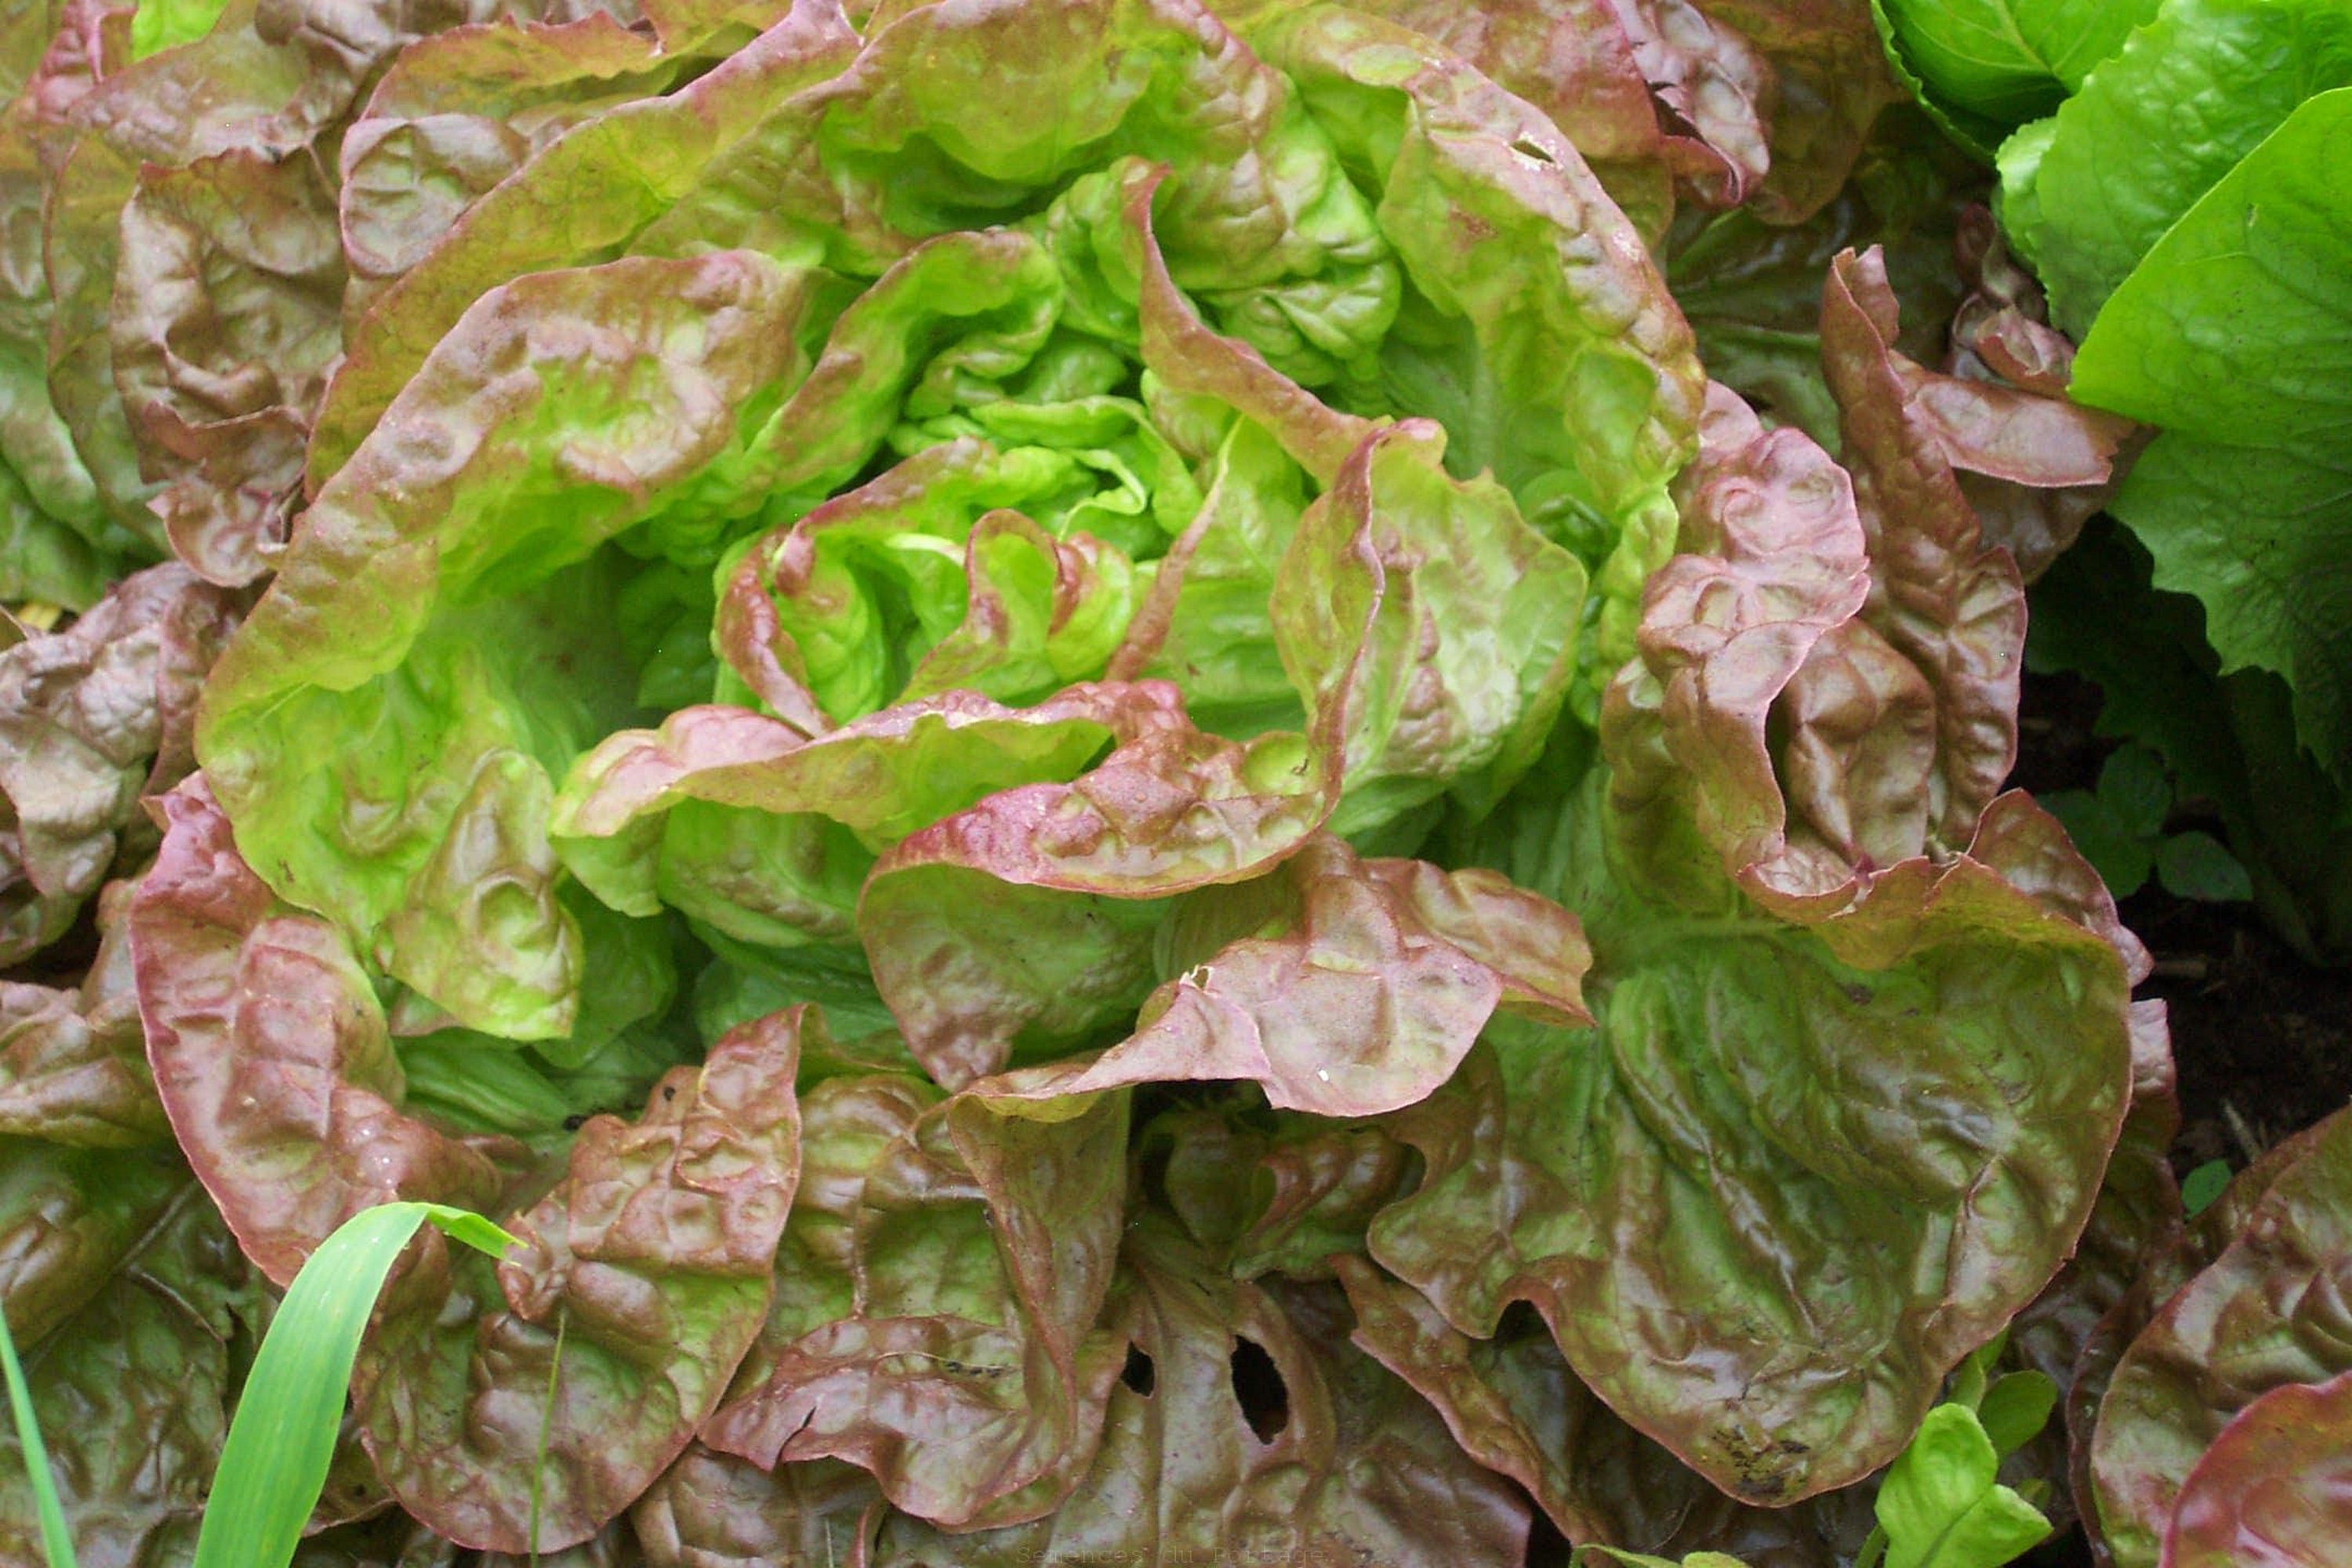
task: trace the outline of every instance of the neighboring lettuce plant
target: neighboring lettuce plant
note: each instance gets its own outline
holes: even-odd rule
[[[2147,556],[2124,547],[2045,595],[2048,626],[2036,633],[2050,658],[2098,679],[2110,696],[2106,726],[2152,745],[2189,787],[2218,805],[2261,907],[2307,955],[2338,961],[2352,953],[2352,606],[2344,590],[2352,531],[2342,474],[2352,460],[2339,368],[2352,343],[2352,296],[2345,290],[2352,189],[2337,149],[2352,123],[2352,13],[2333,0],[2174,0],[2010,6],[1976,0],[1884,0],[1895,53],[1925,79],[1927,101],[1998,149],[2002,230],[2046,289],[2050,318],[2083,345],[2071,371],[2071,395],[2155,427],[2111,508]]]
[[[64,1131],[7,1151],[37,1224],[76,1191],[91,1242],[5,1294],[29,1342],[157,1277],[174,1312],[136,1351],[205,1373],[154,1500],[79,1525],[119,1559],[170,1549],[252,1327],[340,1225],[392,1201],[480,1210],[518,1239],[495,1264],[425,1237],[393,1276],[354,1366],[352,1418],[314,1528],[373,1562],[432,1538],[506,1557],[992,1565],[1114,1559],[1517,1565],[1540,1513],[1570,1543],[1812,1564],[1848,1561],[1922,1477],[1958,1475],[2021,1536],[1976,1447],[1937,1470],[1948,1377],[2028,1312],[2036,1364],[2069,1362],[2115,1260],[2136,1256],[2164,1052],[2161,1015],[2128,1002],[2147,961],[2054,817],[2012,791],[2026,581],[2111,482],[2127,426],[2065,404],[1979,226],[1946,279],[1934,210],[1958,177],[1899,125],[1868,14],[1825,0],[1454,7],[1100,0],[669,4],[632,10],[243,7],[82,16],[96,63],[49,174],[50,391],[101,492],[147,515],[233,615],[269,575],[203,687],[193,774],[110,759],[163,833],[152,865],[103,909],[143,1027],[133,1053],[119,990],[10,1003],[98,1066]],[[1782,424],[1712,375],[1652,246],[1721,284],[1725,342],[1751,300],[1727,252],[1770,236],[1769,349],[1737,377]],[[63,1466],[136,1452],[137,1432],[58,1418],[91,1378],[48,1338],[33,1368]],[[1971,354],[1941,371],[1894,279],[1935,275],[1927,320],[1972,289]],[[253,111],[132,110],[226,68]],[[94,1141],[156,1147],[155,1194],[89,1171]],[[164,1205],[210,1272],[144,1263]],[[119,810],[82,858],[141,871]]]
[[[2352,1190],[2352,1114],[2341,1111],[2266,1152],[2195,1219],[2139,1285],[2100,1324],[2084,1363],[2101,1391],[2096,1426],[2079,1458],[2078,1486],[2086,1512],[2095,1511],[2104,1561],[2118,1568],[2212,1568],[2250,1562],[2317,1567],[2333,1560],[2348,1526],[2342,1480],[2346,1379],[2352,1372],[2336,1303],[2352,1258],[2345,1195]]]

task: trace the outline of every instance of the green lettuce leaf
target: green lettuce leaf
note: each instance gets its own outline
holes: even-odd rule
[[[600,610],[617,568],[597,547],[661,508],[742,438],[743,405],[799,370],[790,332],[809,279],[759,258],[730,251],[688,261],[638,260],[530,278],[487,297],[402,395],[394,419],[313,504],[272,588],[236,633],[208,689],[197,742],[210,779],[240,834],[240,849],[291,901],[331,915],[377,964],[470,1026],[521,1039],[569,1034],[583,962],[577,922],[554,899],[555,859],[545,835],[554,775],[633,710],[634,679],[619,668]],[[285,761],[322,747],[335,763],[291,770]],[[364,748],[338,749],[334,735],[378,736]],[[507,370],[512,353],[536,368],[520,379]],[[589,439],[589,411],[602,418],[602,440]]]
[[[1936,94],[1969,114],[2011,126],[2048,113],[2065,93],[2079,90],[2097,66],[2119,50],[2133,29],[2157,14],[2158,0],[1874,0],[1892,23],[1892,40],[1904,60]]]
[[[2348,455],[2344,390],[2334,368],[2352,328],[2352,295],[2344,285],[2351,175],[2328,153],[2352,128],[2352,88],[2338,88],[2308,99],[2175,222],[2105,303],[2075,364],[2075,396],[2162,427],[2114,504],[2156,558],[2156,585],[2195,594],[2207,608],[2207,633],[2228,670],[2252,665],[2280,672],[2293,689],[2297,736],[2339,784],[2352,780],[2352,655],[2340,633],[2340,581],[2352,529],[2340,477]]]
[[[2171,226],[2307,99],[2323,90],[2352,84],[2352,22],[2337,5],[2297,0],[2255,4],[2242,0],[2169,0],[2088,81],[2070,81],[2074,95],[2058,107],[2036,161],[2003,172],[2005,214],[2048,289],[2054,320],[2078,338],[2088,331],[2109,298]]]
[[[1578,678],[1588,712],[1600,685],[1630,651],[1642,580],[1672,552],[1674,516],[1665,484],[1688,458],[1703,386],[1687,328],[1636,237],[1557,128],[1459,62],[1412,47],[1410,37],[1333,7],[1307,11],[1268,30],[1261,45],[1299,85],[1318,116],[1340,134],[1340,154],[1369,166],[1382,191],[1379,216],[1413,289],[1380,362],[1386,401],[1444,425],[1454,473],[1492,472],[1538,530],[1565,543],[1591,568],[1597,591]]]
[[[467,206],[442,238],[378,293],[348,333],[347,353],[319,408],[306,481],[313,495],[344,464],[445,335],[492,288],[535,271],[608,260],[697,178],[711,159],[793,89],[838,71],[857,42],[833,3],[803,0],[778,25],[676,93],[624,103],[579,123],[542,146]]]

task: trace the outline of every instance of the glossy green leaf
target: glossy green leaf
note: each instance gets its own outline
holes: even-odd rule
[[[2340,479],[2347,451],[2347,397],[2338,370],[2342,345],[2351,334],[2352,170],[2332,153],[2352,131],[2352,87],[2312,96],[2189,208],[2135,268],[2102,310],[2075,365],[2074,395],[2163,427],[2113,505],[2155,555],[2157,585],[2194,593],[2206,604],[2208,634],[2226,670],[2252,664],[2281,672],[2294,690],[2296,732],[2323,766],[2341,777],[2352,762],[2352,647],[2336,631],[2336,584],[2352,546],[2352,519]]]
[[[1901,51],[1927,85],[1955,105],[1997,122],[2016,123],[2048,112],[2065,92],[2078,89],[2094,68],[2118,48],[2133,28],[2156,13],[2157,0],[1882,0]]]
[[[2004,213],[2048,289],[2054,320],[2078,338],[2088,331],[2111,296],[2173,225],[2308,98],[2352,83],[2352,17],[2334,0],[2170,0],[2087,81],[2040,129],[2038,159],[2002,153]]]
[[[2225,1160],[2211,1160],[2196,1166],[2181,1181],[2181,1202],[2186,1214],[2192,1218],[2211,1205],[2227,1186],[2233,1173]]]
[[[1877,1516],[1887,1535],[1886,1568],[2000,1568],[2052,1533],[2051,1521],[2017,1493],[1996,1480],[1999,1456],[1976,1414],[1963,1405],[1944,1405],[1931,1410],[1916,1436],[1889,1469],[1875,1500]]]

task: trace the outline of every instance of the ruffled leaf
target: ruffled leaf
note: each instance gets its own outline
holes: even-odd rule
[[[1097,1331],[1123,1229],[1127,1109],[1124,1096],[1079,1097],[1035,1105],[965,1096],[946,1102],[915,1079],[831,1079],[809,1094],[808,1195],[783,1243],[792,1279],[725,1404],[702,1432],[706,1444],[772,1469],[781,1461],[845,1458],[868,1470],[896,1506],[953,1529],[1018,1522],[1051,1510],[1076,1483],[1093,1452],[1108,1386],[1119,1371],[1118,1344]]]
[[[1163,1220],[1146,1218],[1127,1241],[1123,1276],[1130,1370],[1111,1387],[1103,1440],[1087,1478],[1059,1511],[1030,1525],[950,1537],[902,1515],[884,1523],[873,1560],[894,1568],[1008,1568],[1016,1563],[1072,1564],[1100,1557],[1150,1562],[1196,1554],[1209,1561],[1371,1561],[1403,1568],[1443,1563],[1465,1568],[1520,1563],[1528,1522],[1524,1502],[1503,1480],[1467,1460],[1429,1407],[1403,1384],[1368,1361],[1346,1354],[1347,1310],[1331,1287],[1263,1286],[1222,1282]]]
[[[288,1284],[312,1250],[346,1219],[382,1202],[405,1198],[479,1209],[495,1201],[506,1179],[488,1153],[404,1112],[404,1079],[373,987],[336,928],[281,903],[237,855],[226,817],[200,775],[160,802],[167,830],[163,848],[132,900],[127,923],[153,1080],[181,1146],[249,1257],[274,1283]]]
[[[2352,1369],[2333,1286],[2352,1246],[2342,1194],[2352,1176],[2352,1117],[2339,1112],[2247,1172],[2199,1219],[2198,1229],[2228,1243],[2158,1310],[2124,1352],[2106,1387],[2088,1457],[2089,1498],[2107,1552],[2118,1568],[2147,1568],[2158,1562],[2172,1514],[2201,1458],[2272,1390],[2300,1384],[2324,1384]],[[2229,1473],[2227,1458],[2217,1461],[2216,1477]]]
[[[155,842],[138,799],[174,785],[191,766],[190,736],[196,690],[235,620],[235,602],[174,564],[137,573],[64,631],[37,636],[0,653],[0,964],[18,963],[60,934],[118,863],[133,862]]]
[[[563,1180],[505,1225],[521,1242],[496,1267],[428,1239],[411,1270],[390,1285],[354,1373],[353,1397],[368,1454],[401,1505],[454,1542],[504,1552],[562,1548],[583,1542],[635,1501],[707,1421],[764,1318],[775,1283],[771,1270],[799,1176],[799,1115],[793,1085],[802,1035],[818,1026],[797,1009],[744,1026],[716,1045],[702,1066],[668,1074],[635,1123],[598,1116],[580,1129]]]

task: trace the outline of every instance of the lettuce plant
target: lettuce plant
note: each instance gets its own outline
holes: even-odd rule
[[[2329,156],[2352,99],[2352,22],[2339,5],[2190,0],[2091,5],[2003,6],[1969,0],[1886,0],[1891,41],[1947,120],[1978,125],[1977,148],[1999,167],[2002,226],[2010,247],[2037,275],[2053,321],[2083,344],[2070,373],[2073,397],[2154,427],[2112,507],[2130,538],[2082,563],[2044,598],[2044,657],[2097,679],[2109,694],[2106,727],[2155,747],[2189,789],[2215,803],[2263,911],[2308,956],[2336,961],[2352,949],[2352,726],[2346,723],[2344,437],[2336,367],[2347,342],[2342,160]],[[2122,583],[2134,583],[2134,608],[2114,602]]]
[[[2057,541],[2108,481],[2127,427],[2036,383],[1929,369],[1843,190],[1893,94],[1868,16],[1843,4],[1359,5],[1143,0],[798,3],[387,17],[328,66],[276,10],[100,23],[95,104],[130,105],[234,58],[258,106],[149,145],[88,108],[47,212],[117,247],[52,309],[94,311],[113,394],[64,417],[91,454],[122,436],[121,485],[243,619],[210,667],[185,766],[147,783],[161,847],[116,905],[150,1071],[114,1087],[178,1146],[159,1175],[265,1303],[350,1216],[391,1201],[482,1209],[517,1239],[495,1264],[421,1237],[361,1346],[320,1532],[396,1518],[485,1553],[642,1552],[648,1561],[1519,1563],[1538,1510],[1573,1544],[1830,1563],[1869,1531],[1872,1478],[1912,1446],[1954,1370],[2039,1301],[2055,1343],[2098,1287],[2069,1255],[2133,1247],[2131,1177],[2163,1026],[2128,995],[2147,960],[2057,820],[2012,791],[2027,541]],[[1723,214],[1785,232],[1809,300],[1802,426],[1766,422],[1707,366],[1656,258]],[[139,1244],[100,1233],[26,1338],[95,1307]],[[2040,342],[1993,310],[1979,343]],[[205,320],[208,374],[170,350]]]

